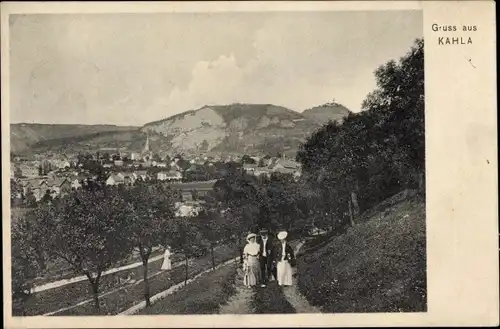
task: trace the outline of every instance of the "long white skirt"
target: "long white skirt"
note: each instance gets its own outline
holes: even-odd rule
[[[248,256],[247,263],[245,268],[244,277],[243,281],[244,285],[248,287],[256,285],[260,278],[260,271],[258,258],[254,256]]]
[[[164,260],[161,267],[161,270],[169,270],[173,267],[172,266],[170,258],[164,258]]]
[[[291,286],[292,284],[292,268],[289,262],[285,260],[286,261],[279,261],[277,264],[277,280],[279,285],[282,286]]]

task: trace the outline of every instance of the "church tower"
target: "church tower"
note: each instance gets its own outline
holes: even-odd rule
[[[144,154],[146,155],[147,154],[150,152],[149,141],[149,135],[147,135],[147,138],[144,146],[143,153]]]
[[[149,143],[149,136],[148,134],[146,140],[141,156],[142,156],[144,160],[151,160],[152,156]]]

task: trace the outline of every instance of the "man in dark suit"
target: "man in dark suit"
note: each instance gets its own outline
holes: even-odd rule
[[[261,287],[265,287],[272,278],[273,271],[274,249],[274,243],[270,237],[267,229],[264,228],[260,230],[260,236],[258,240],[260,247],[260,257],[259,257],[261,272]]]

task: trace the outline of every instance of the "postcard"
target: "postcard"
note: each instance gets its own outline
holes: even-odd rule
[[[499,320],[498,211],[495,2],[491,1],[371,1],[183,2],[2,2],[2,159],[4,310],[6,328],[263,327],[496,326]]]

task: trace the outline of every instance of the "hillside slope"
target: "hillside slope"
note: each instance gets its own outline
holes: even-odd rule
[[[353,312],[423,312],[427,309],[426,273],[425,202],[416,196],[390,206],[383,211],[379,211],[364,222],[348,229],[346,233],[336,237],[318,249],[311,247],[304,258],[298,262],[299,289],[313,305],[321,305],[324,312],[332,313]]]
[[[39,142],[44,141],[53,140],[59,140],[59,142],[66,138],[72,138],[106,132],[125,131],[136,129],[139,129],[136,127],[130,127],[110,125],[90,125],[56,124],[40,124],[19,123],[10,125],[10,134],[11,152],[21,152],[30,148]],[[54,145],[58,143],[58,141],[54,141]]]
[[[266,104],[233,104],[229,105],[205,106],[195,111],[186,112],[158,121],[147,124],[141,130],[150,133],[156,133],[164,137],[170,142],[170,150],[188,152],[205,152],[210,151],[228,153],[261,152],[270,153],[295,149],[313,130],[319,127],[316,123],[309,120],[298,113],[283,107]]]
[[[320,125],[327,124],[330,120],[333,121],[341,122],[351,111],[342,105],[337,103],[330,103],[308,109],[302,112],[303,116],[315,122]]]

